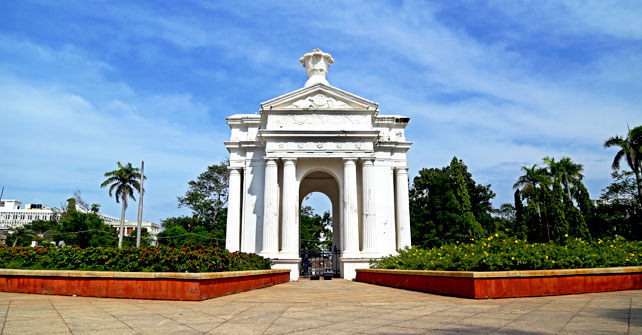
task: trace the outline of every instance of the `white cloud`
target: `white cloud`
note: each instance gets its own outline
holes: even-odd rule
[[[227,135],[217,128],[204,131],[210,122],[207,108],[201,103],[195,102],[189,94],[169,94],[139,95],[121,83],[107,81],[98,70],[90,88],[79,88],[78,82],[64,78],[51,78],[49,83],[23,79],[7,74],[0,79],[0,122],[3,126],[3,138],[0,149],[6,159],[0,166],[1,184],[6,185],[5,196],[30,201],[39,201],[56,206],[78,187],[90,202],[100,202],[107,213],[118,214],[119,209],[114,200],[108,198],[106,190],[99,189],[103,173],[116,167],[116,161],[131,162],[137,166],[143,158],[146,162],[146,173],[148,177],[146,207],[152,209],[145,219],[154,221],[186,211],[177,210],[175,197],[183,193],[185,185],[209,165],[222,159],[227,155],[220,139]],[[41,59],[63,67],[69,66],[66,60],[71,59],[80,66],[96,64],[80,56],[69,57],[69,48],[63,57],[56,51],[22,41],[19,46],[21,54],[30,55],[37,51]],[[92,91],[94,87],[105,88],[98,94]],[[131,210],[127,217],[133,220],[136,214]]]

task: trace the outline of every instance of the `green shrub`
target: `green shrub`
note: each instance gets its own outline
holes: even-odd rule
[[[373,268],[386,269],[425,270],[491,271],[528,270],[586,268],[629,266],[642,266],[642,241],[627,241],[622,239],[586,241],[578,238],[567,238],[564,244],[533,243],[499,234],[495,234],[478,241],[471,239],[468,243],[457,242],[430,249],[424,249],[413,247],[400,250],[398,255],[390,255],[372,263]]]
[[[97,247],[81,248],[70,246],[60,248],[52,247],[12,247],[0,246],[0,268],[43,269],[62,270],[118,271],[141,272],[211,272],[270,269],[271,261],[258,255],[239,252],[230,252],[221,248],[189,247],[177,249],[162,246],[120,249],[109,247]]]

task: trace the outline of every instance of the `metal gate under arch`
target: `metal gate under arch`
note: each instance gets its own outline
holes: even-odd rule
[[[300,276],[304,278],[317,279],[323,277],[324,279],[341,278],[339,261],[340,255],[340,251],[336,246],[331,250],[310,250],[304,249],[300,250],[301,265],[300,268]]]

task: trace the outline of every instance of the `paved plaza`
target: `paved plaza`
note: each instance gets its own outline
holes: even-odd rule
[[[484,300],[475,300],[440,296],[341,280],[323,281],[302,280],[253,291],[197,302],[157,301],[36,295],[0,293],[0,334],[236,334],[445,334],[468,333],[525,334],[642,334],[642,291],[628,291],[549,297]]]

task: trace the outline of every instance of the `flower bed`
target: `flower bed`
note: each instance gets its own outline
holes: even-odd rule
[[[61,248],[51,247],[11,247],[1,246],[0,251],[0,268],[43,270],[74,270],[97,271],[150,272],[213,272],[270,269],[271,261],[258,255],[239,252],[232,252],[219,248],[189,248],[177,249],[166,247],[150,247],[119,249],[110,247],[97,247],[81,248],[70,246]]]
[[[533,243],[499,234],[495,234],[481,240],[472,239],[465,243],[458,242],[426,250],[415,247],[400,250],[398,254],[373,261],[371,270],[357,270],[357,281],[435,293],[473,298],[496,298],[553,295],[633,289],[642,289],[642,242],[613,239],[588,241],[574,238],[567,239],[564,244]]]
[[[140,272],[77,271],[53,270],[30,270],[0,269],[0,292],[85,296],[98,297],[148,299],[179,300],[203,300],[215,297],[288,282],[290,278],[289,270],[272,270],[238,271],[207,273],[170,273]]]
[[[614,267],[633,266],[642,266],[642,241],[606,240],[585,241],[581,239],[568,239],[565,244],[533,243],[513,238],[500,234],[496,234],[481,240],[472,240],[466,243],[454,243],[426,250],[415,247],[399,251],[398,255],[386,257],[374,262],[371,267],[381,269],[460,271],[497,271],[565,269]]]
[[[218,248],[189,248],[177,249],[166,247],[149,247],[120,249],[108,247],[100,247],[80,248],[71,246],[61,248],[51,247],[11,247],[1,246],[0,251],[0,292],[30,293],[127,298],[183,300],[200,300],[272,285],[289,281],[289,270],[269,270],[271,265],[269,260],[255,254],[232,252]]]

